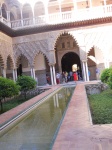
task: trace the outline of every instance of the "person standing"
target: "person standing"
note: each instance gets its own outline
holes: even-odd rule
[[[74,81],[77,81],[78,79],[78,77],[77,72],[74,72],[73,75]]]
[[[73,72],[71,70],[69,73],[70,77],[70,81],[74,80],[73,79]]]
[[[65,82],[68,82],[68,74],[65,70]]]
[[[65,83],[65,74],[66,73],[62,72],[62,83]]]
[[[99,68],[96,68],[96,75],[98,81],[100,78],[100,72]]]
[[[89,69],[88,72],[89,79],[90,81],[90,77],[91,73]]]
[[[60,74],[58,72],[56,75],[56,81],[58,85],[60,82]]]

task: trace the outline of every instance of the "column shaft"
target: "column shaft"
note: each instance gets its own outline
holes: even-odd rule
[[[23,21],[22,9],[20,10],[21,16],[21,25],[24,26]]]
[[[33,72],[31,67],[31,76],[33,79]]]
[[[32,68],[33,73],[33,77],[35,80],[35,70],[36,69]]]
[[[11,70],[13,71],[13,80],[16,81],[15,78],[15,69]]]
[[[6,68],[3,68],[3,77],[6,78]]]
[[[85,68],[85,63],[83,61],[83,69],[84,77],[84,81],[86,81],[86,77]]]
[[[55,67],[53,65],[53,72],[54,84],[56,85],[57,84],[56,81],[56,76],[55,71]]]
[[[17,69],[15,69],[15,80],[17,80]]]
[[[88,82],[89,80],[88,69],[87,62],[85,63],[86,69],[86,78]]]
[[[50,71],[51,79],[51,83],[53,86],[53,75],[52,66],[50,66]]]

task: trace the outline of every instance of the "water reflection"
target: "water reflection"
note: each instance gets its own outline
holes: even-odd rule
[[[55,132],[64,112],[73,92],[74,88],[64,88],[58,92],[36,108],[36,110],[32,111],[32,113],[26,118],[11,130],[5,134],[1,139],[0,137],[0,149],[3,150],[49,150],[50,145]]]

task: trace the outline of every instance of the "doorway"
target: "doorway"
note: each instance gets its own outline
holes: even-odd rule
[[[80,74],[82,74],[81,67],[80,59],[78,55],[76,53],[72,52],[69,52],[65,54],[62,58],[61,62],[62,72],[67,71],[68,72],[73,71],[72,68],[73,65],[76,64],[78,69],[80,72]]]

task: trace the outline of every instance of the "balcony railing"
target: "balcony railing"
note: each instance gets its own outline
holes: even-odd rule
[[[79,10],[65,12],[57,13],[50,14],[46,16],[45,15],[36,17],[34,18],[27,18],[27,19],[11,21],[9,25],[9,22],[7,20],[2,17],[0,17],[0,21],[1,21],[5,24],[6,24],[12,28],[18,28],[30,26],[38,26],[52,24],[56,24],[69,22],[73,22],[87,20],[100,18],[105,17],[112,16],[112,5],[107,5],[108,6],[91,7],[93,8],[77,9]]]

